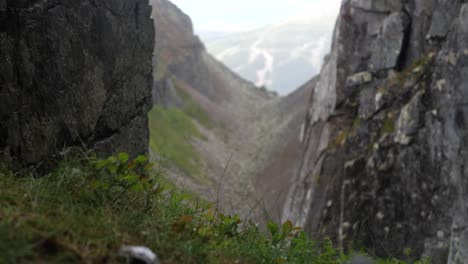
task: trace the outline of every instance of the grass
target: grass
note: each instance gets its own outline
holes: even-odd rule
[[[183,101],[184,105],[182,108],[182,111],[192,118],[198,122],[206,128],[211,129],[215,127],[215,125],[213,121],[209,115],[199,104],[195,102],[190,94],[177,85],[177,81],[174,80],[175,86],[177,93]]]
[[[131,161],[124,152],[117,156],[102,160],[76,154],[65,159],[49,174],[39,178],[32,172],[27,171],[14,174],[3,165],[0,169],[0,251],[0,263],[125,263],[117,254],[119,248],[124,245],[143,245],[155,251],[163,263],[302,263],[333,264],[344,263],[349,257],[340,254],[328,240],[317,243],[307,239],[304,233],[289,222],[279,225],[269,222],[268,233],[263,233],[253,224],[243,222],[236,216],[227,216],[220,214],[210,205],[182,192],[160,184],[161,175],[153,170],[144,156]],[[379,263],[404,263],[383,260]]]
[[[178,168],[200,181],[204,181],[201,170],[202,162],[199,154],[192,144],[193,138],[205,139],[193,123],[190,117],[184,112],[174,107],[170,107],[154,106],[149,113],[150,135],[150,147],[156,152],[164,157],[171,162]]]

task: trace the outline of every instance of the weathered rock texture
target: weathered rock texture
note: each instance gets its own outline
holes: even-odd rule
[[[420,0],[343,0],[335,31],[333,48],[323,68],[317,85],[312,96],[306,124],[300,168],[294,179],[283,213],[283,219],[291,218],[315,234],[327,234],[346,247],[365,245],[381,256],[402,256],[404,248],[411,248],[414,257],[431,256],[434,263],[468,263],[468,108],[468,5],[467,1]]]
[[[14,157],[24,164],[35,164],[67,146],[84,144],[103,153],[126,151],[133,155],[147,152],[147,112],[151,104],[152,70],[152,53],[155,39],[150,7],[146,0],[86,0],[12,1],[0,0],[0,149],[4,156]]]

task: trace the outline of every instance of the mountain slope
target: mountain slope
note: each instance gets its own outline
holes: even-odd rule
[[[155,66],[155,107],[150,114],[151,140],[152,149],[156,155],[166,157],[171,165],[170,178],[180,186],[184,186],[211,201],[219,201],[221,207],[227,212],[238,213],[251,219],[260,209],[257,205],[259,195],[255,183],[258,174],[273,153],[281,144],[276,145],[274,140],[291,128],[287,124],[298,115],[302,116],[305,110],[306,102],[301,103],[303,109],[287,110],[282,104],[282,99],[258,88],[250,82],[244,80],[206,52],[204,46],[193,33],[192,25],[188,16],[170,2],[163,0],[152,0],[153,16],[158,27],[158,36],[160,40],[156,47],[158,62]],[[231,160],[222,181],[218,198],[218,182],[232,154]],[[172,132],[166,133],[157,126],[173,126]]]
[[[266,86],[270,89],[278,92],[283,95],[288,94],[303,84],[313,76],[319,73],[324,57],[329,50],[333,23],[333,19],[327,18],[296,18],[262,28],[257,30],[232,34],[216,39],[206,40],[207,50],[225,64],[245,78],[253,82],[258,86]]]

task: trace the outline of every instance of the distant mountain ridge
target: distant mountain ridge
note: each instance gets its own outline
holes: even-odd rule
[[[204,38],[207,49],[214,56],[243,77],[253,82],[258,86],[265,86],[270,90],[276,91],[282,95],[288,94],[309,80],[311,76],[318,75],[324,58],[330,49],[333,26],[333,19],[313,18],[294,18],[283,22],[274,24],[255,30],[230,34],[217,38]]]

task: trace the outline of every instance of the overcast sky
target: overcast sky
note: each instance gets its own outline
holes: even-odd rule
[[[253,29],[294,17],[307,17],[314,16],[333,20],[337,13],[341,0],[171,0],[192,18],[196,32],[211,31],[237,31]]]

